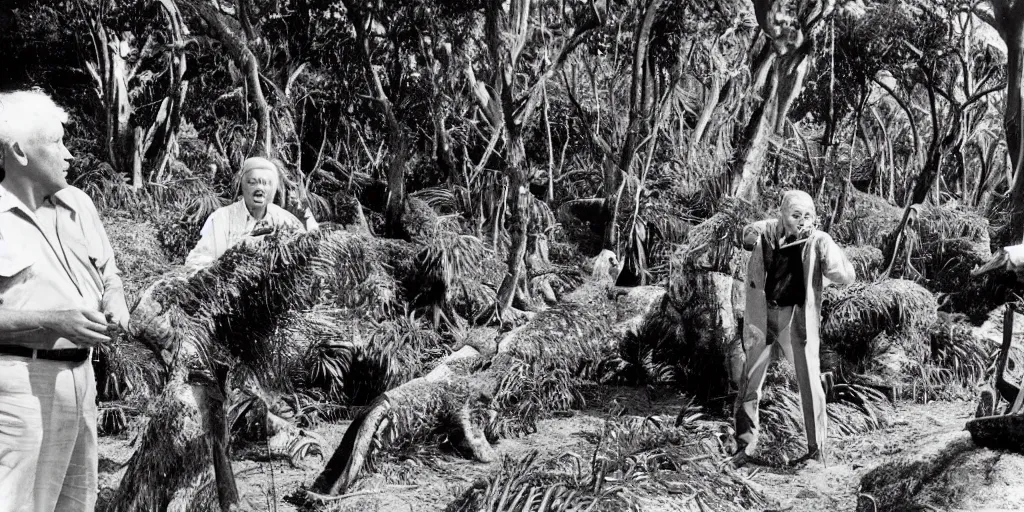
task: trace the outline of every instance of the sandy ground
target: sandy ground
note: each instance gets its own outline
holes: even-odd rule
[[[797,471],[751,466],[742,470],[776,503],[769,510],[804,511],[851,510],[855,508],[860,476],[879,463],[903,455],[938,434],[962,430],[965,422],[973,413],[973,404],[965,402],[936,402],[927,404],[902,403],[898,407],[895,421],[884,429],[866,434],[831,438],[831,452],[826,466],[812,465]],[[398,511],[440,511],[477,478],[493,472],[499,463],[484,464],[462,459],[452,453],[428,458],[418,457],[384,465],[376,473],[362,478],[352,493],[335,503],[335,510]],[[537,449],[544,456],[554,457],[570,451],[587,457],[594,449],[586,434],[600,432],[605,419],[618,412],[640,415],[661,414],[672,418],[679,409],[679,401],[671,398],[652,403],[636,390],[621,389],[586,409],[539,422],[537,433],[519,438],[503,440],[495,446],[500,454],[520,458]],[[241,495],[258,510],[295,511],[296,507],[284,499],[302,486],[312,484],[323,463],[314,457],[308,467],[294,467],[283,461],[267,462],[240,455],[235,463]],[[101,487],[115,487],[132,452],[128,436],[100,438]],[[348,423],[321,426],[315,431],[324,438],[330,451],[339,443]],[[655,511],[673,509],[669,506],[648,503],[643,509]]]

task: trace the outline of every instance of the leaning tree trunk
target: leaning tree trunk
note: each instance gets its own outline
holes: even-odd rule
[[[775,56],[767,93],[763,95],[761,103],[749,122],[737,151],[737,157],[730,176],[733,182],[732,192],[740,197],[751,199],[756,195],[758,182],[766,154],[769,137],[784,127],[790,107],[802,91],[809,64],[809,58],[813,51],[813,32],[822,20],[830,16],[835,6],[835,0],[801,0],[791,3],[784,3],[777,0],[754,0],[754,11],[758,24],[768,39],[767,47],[762,50],[762,56],[752,69],[758,76],[770,55]],[[758,77],[754,84],[761,83]]]
[[[140,160],[144,158],[152,163],[148,176],[149,182],[155,177],[162,177],[164,170],[168,168],[172,156],[171,149],[179,131],[182,115],[182,110],[188,90],[188,82],[185,78],[187,64],[185,52],[185,36],[187,28],[174,0],[158,0],[168,24],[169,44],[168,68],[169,82],[168,93],[162,101],[155,121],[144,133],[140,133],[141,143],[136,153],[136,160],[133,171],[133,187],[137,189],[142,187],[142,164]]]
[[[602,248],[616,252],[618,244],[617,214],[623,188],[619,183],[619,172],[624,177],[631,172],[640,141],[650,132],[649,120],[654,117],[651,112],[655,102],[653,98],[650,62],[648,58],[652,27],[662,0],[647,0],[642,19],[634,31],[633,54],[628,125],[618,160],[618,168],[613,170],[606,167],[605,180],[605,234]]]
[[[135,151],[135,137],[130,125],[130,121],[133,110],[128,93],[127,83],[132,73],[128,69],[125,62],[125,57],[130,51],[128,42],[108,33],[99,13],[94,13],[89,26],[96,62],[86,62],[86,67],[92,76],[105,116],[105,142],[108,158],[115,171],[121,174],[133,175],[132,170],[133,155]]]
[[[765,99],[754,111],[743,132],[738,151],[737,159],[733,166],[732,172],[733,180],[732,192],[736,196],[747,199],[752,199],[756,194],[758,181],[767,153],[768,141],[775,123],[773,116],[775,111],[773,102],[777,85],[776,77],[772,76],[766,87]]]
[[[388,142],[391,153],[389,160],[387,175],[388,190],[385,215],[386,229],[390,237],[400,237],[405,232],[400,222],[405,200],[405,172],[408,159],[409,141],[396,114],[391,100],[386,93],[378,70],[372,63],[370,41],[373,36],[367,33],[368,25],[372,20],[369,13],[361,8],[354,0],[344,0],[344,4],[348,15],[353,25],[361,50],[361,58],[366,78],[373,93],[373,97],[385,119],[388,131]],[[401,75],[401,62],[392,67],[397,75]]]

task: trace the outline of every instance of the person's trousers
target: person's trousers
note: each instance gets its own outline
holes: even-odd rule
[[[72,363],[0,355],[0,512],[93,512],[98,491],[98,466],[96,384],[91,361]]]
[[[794,365],[801,398],[803,417],[809,453],[817,449],[824,453],[827,424],[826,399],[820,376],[819,341],[807,342],[803,307],[793,307],[771,308],[767,310],[767,332],[761,333],[754,329],[748,330],[743,340],[746,350],[746,361],[736,402],[735,425],[738,447],[745,450],[748,455],[753,455],[757,447],[759,426],[759,404],[768,366],[771,360],[772,346],[771,341],[782,349],[786,357]]]

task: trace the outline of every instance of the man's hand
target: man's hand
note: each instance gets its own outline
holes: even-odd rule
[[[266,220],[263,220],[258,222],[250,234],[253,237],[265,235],[273,233],[277,229],[276,225]]]
[[[270,218],[259,221],[249,235],[255,237],[275,233],[279,231],[284,231],[286,232],[300,229],[301,227],[280,219],[271,220]]]
[[[107,343],[111,339],[107,336],[108,328],[107,320],[103,314],[98,311],[83,308],[79,309],[56,311],[44,314],[43,327],[83,347],[92,347],[102,343]]]

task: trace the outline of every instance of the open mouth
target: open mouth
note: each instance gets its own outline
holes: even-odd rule
[[[265,193],[261,191],[257,191],[253,193],[252,197],[254,201],[259,202],[263,202],[265,199]]]

